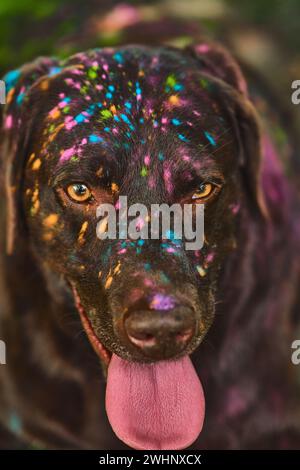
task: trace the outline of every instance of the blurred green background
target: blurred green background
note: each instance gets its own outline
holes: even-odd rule
[[[203,33],[228,45],[238,58],[255,69],[271,83],[272,87],[286,105],[290,108],[291,82],[300,77],[300,0],[146,0],[142,1],[94,0],[0,0],[0,75],[40,55],[55,55],[63,57],[78,51],[90,48],[129,42],[165,42],[179,45],[187,42]],[[299,118],[299,110],[291,109]]]

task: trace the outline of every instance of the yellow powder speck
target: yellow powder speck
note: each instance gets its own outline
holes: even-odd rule
[[[35,157],[35,153],[32,153],[29,158],[28,161],[29,164],[33,161]]]
[[[205,269],[201,266],[197,266],[197,270],[199,274],[201,277],[205,277],[207,273]]]
[[[118,113],[117,112],[115,105],[113,105],[110,107],[110,111],[114,114]]]

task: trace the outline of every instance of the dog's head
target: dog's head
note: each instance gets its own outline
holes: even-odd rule
[[[202,340],[213,320],[218,274],[228,254],[234,247],[239,208],[245,206],[254,213],[261,214],[264,209],[259,187],[260,139],[255,113],[248,99],[244,80],[238,67],[228,54],[214,45],[201,44],[187,49],[131,47],[90,51],[78,54],[64,61],[43,58],[5,76],[8,92],[2,132],[2,157],[5,163],[7,196],[8,252],[14,250],[20,236],[27,238],[41,263],[65,278],[74,294],[75,301],[90,340],[102,359],[108,363],[111,352],[129,361],[148,362],[183,356],[192,352]],[[183,243],[173,239],[143,240],[125,239],[101,240],[96,235],[98,205],[105,203],[116,204],[120,195],[127,196],[128,204],[143,203],[147,208],[152,204],[205,204],[205,241],[201,250],[185,251]]]

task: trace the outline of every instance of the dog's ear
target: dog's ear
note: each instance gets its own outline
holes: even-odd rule
[[[5,187],[6,199],[6,243],[7,253],[11,254],[14,248],[17,232],[20,227],[20,222],[19,217],[21,204],[20,191],[24,166],[26,162],[26,148],[32,122],[34,111],[26,106],[32,88],[42,77],[54,74],[59,71],[57,59],[48,58],[40,58],[33,62],[25,65],[19,69],[10,72],[5,75],[4,80],[6,91],[6,102],[4,106],[1,106],[0,135],[0,163],[2,182]]]
[[[209,43],[205,42],[200,44],[192,46],[188,46],[186,50],[196,59],[203,71],[214,77],[219,78],[233,87],[246,96],[248,92],[247,87],[247,83],[239,66],[228,50],[216,43]]]
[[[258,116],[253,105],[249,99],[246,81],[240,68],[232,56],[226,49],[219,45],[214,43],[203,43],[198,45],[188,47],[187,52],[195,58],[199,64],[200,71],[210,79],[215,85],[214,89],[223,105],[224,110],[227,114],[237,137],[239,148],[239,159],[243,181],[243,185],[249,195],[254,206],[264,218],[268,218],[268,213],[261,185],[261,171],[262,155],[261,132]]]

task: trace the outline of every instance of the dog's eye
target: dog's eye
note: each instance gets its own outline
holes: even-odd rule
[[[214,193],[216,188],[213,184],[209,183],[202,183],[199,187],[199,189],[192,195],[192,199],[195,200],[206,200]]]
[[[73,183],[67,187],[66,191],[69,197],[74,201],[80,203],[88,202],[92,197],[92,193],[90,189],[84,184],[82,183]]]

